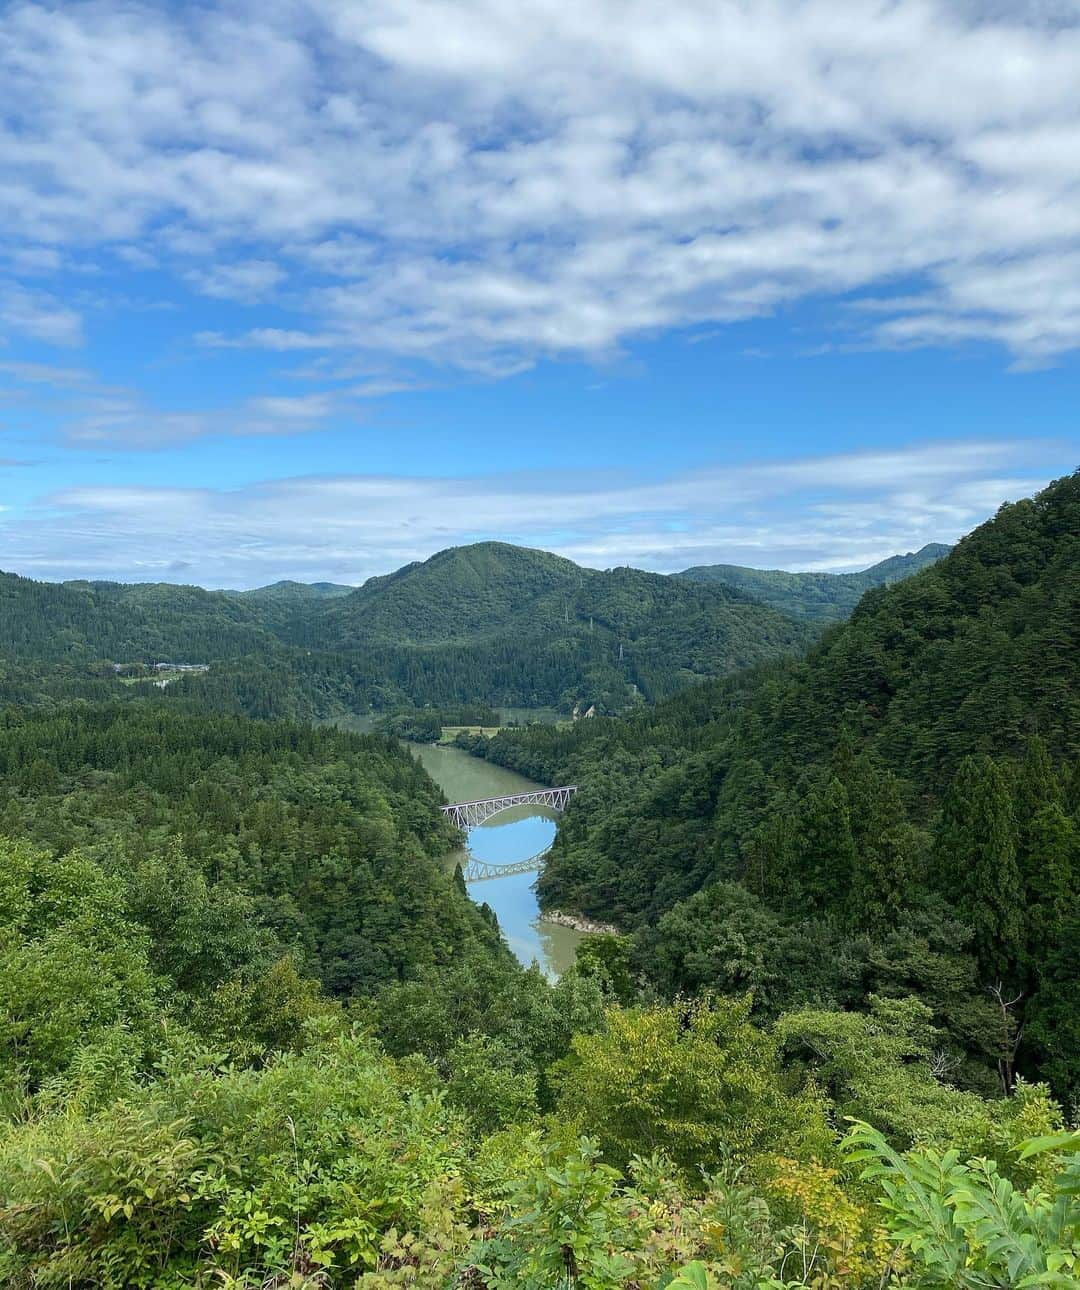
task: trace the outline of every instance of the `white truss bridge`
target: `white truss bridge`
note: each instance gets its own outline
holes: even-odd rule
[[[577,786],[562,786],[447,805],[441,809],[457,827],[465,831],[482,824],[500,812],[522,805],[543,805],[560,812],[565,809],[570,799],[577,790]],[[549,848],[526,860],[507,864],[491,864],[471,856],[463,872],[466,883],[536,871]]]

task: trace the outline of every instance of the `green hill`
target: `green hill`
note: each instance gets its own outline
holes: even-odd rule
[[[207,591],[194,586],[77,581],[53,585],[0,572],[0,656],[8,659],[66,661],[109,659],[120,662],[169,661],[203,662],[236,657],[272,647],[276,641],[261,621],[256,609],[225,593]]]
[[[856,1007],[872,992],[918,992],[930,1005],[958,1051],[993,1065],[988,992],[999,983],[1021,997],[1029,1022],[1021,1068],[1052,1078],[1063,1095],[1080,1094],[1080,1051],[1071,1020],[1080,1004],[1075,947],[1080,918],[1080,475],[1073,474],[1033,498],[1005,507],[943,559],[904,582],[867,592],[850,621],[833,628],[804,661],[697,688],[630,720],[581,723],[572,729],[502,733],[486,747],[491,758],[550,781],[581,785],[539,881],[542,902],[638,928],[643,967],[664,989],[755,989],[760,1007],[823,998]]]
[[[311,601],[344,596],[355,590],[352,586],[327,582],[304,583],[291,580],[280,580],[265,586],[243,591],[231,591],[225,594],[234,595],[250,601],[275,601],[287,603]]]
[[[776,609],[793,617],[824,623],[841,620],[849,616],[863,594],[872,587],[891,584],[906,578],[945,556],[952,549],[946,544],[930,543],[916,552],[891,557],[862,571],[840,574],[757,569],[723,564],[690,568],[675,576],[700,582],[725,584],[737,587]]]
[[[580,697],[619,709],[637,692],[652,700],[696,681],[801,649],[809,639],[806,629],[734,588],[687,583],[628,568],[600,571],[584,569],[558,556],[495,542],[445,550],[326,604],[320,613],[295,617],[291,638],[295,644],[351,655],[369,663],[415,702],[461,702],[477,699],[500,704],[569,704]]]
[[[329,583],[279,582],[247,592],[214,592],[173,584],[46,583],[0,574],[0,659],[23,664],[174,661],[216,663],[214,677],[186,681],[175,692],[262,716],[312,716],[350,708],[486,703],[504,706],[559,706],[567,710],[581,699],[616,712],[640,700],[657,701],[690,684],[800,652],[815,635],[807,614],[798,622],[748,590],[725,581],[667,577],[628,568],[594,571],[547,552],[489,542],[449,549],[352,589]],[[43,682],[10,675],[2,690],[14,696],[42,692]],[[887,563],[889,577],[900,576],[911,556]]]

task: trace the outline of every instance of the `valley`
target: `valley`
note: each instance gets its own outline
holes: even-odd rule
[[[526,968],[535,960],[547,976],[558,976],[573,964],[581,933],[543,920],[535,890],[536,873],[516,874],[470,885],[469,893],[474,901],[489,905],[513,954]],[[467,848],[449,851],[443,861],[451,871],[459,864],[465,867],[471,854],[495,866],[525,861],[547,849],[555,839],[557,814],[542,806],[510,808],[469,833]],[[475,800],[542,787],[537,782],[449,745],[409,744],[410,751],[450,802]],[[503,721],[525,722],[533,718],[551,721],[553,712],[516,709],[502,712]],[[371,730],[376,718],[341,718],[333,723],[341,729]]]
[[[0,637],[0,1272],[10,1284],[198,1285],[208,1267],[245,1289],[285,1266],[333,1270],[341,1285],[376,1286],[406,1268],[408,1284],[546,1285],[551,1271],[518,1277],[580,1186],[603,1199],[594,1267],[619,1250],[602,1290],[633,1281],[663,1290],[681,1268],[703,1267],[704,1287],[795,1287],[784,1271],[798,1254],[821,1285],[872,1290],[906,1250],[902,1286],[940,1286],[890,1221],[878,1179],[903,1197],[946,1150],[968,1189],[1006,1178],[1034,1223],[1071,1193],[1080,1087],[1080,674],[1080,475],[1004,508],[951,549],[877,571],[850,613],[822,633],[812,587],[796,582],[802,622],[736,588],[626,570],[592,572],[545,554],[490,543],[443,553],[357,590],[278,584],[263,595],[106,584],[39,584],[4,575]],[[470,830],[466,852],[442,805],[573,783],[565,812],[517,805]],[[716,1280],[726,1254],[711,1234],[718,1213],[760,1226],[733,1239],[751,1279]],[[469,859],[509,867],[544,852],[539,871],[464,882]],[[1043,1235],[1030,1246],[1035,1263],[1074,1257]],[[952,1182],[920,1191],[919,1205],[947,1209]],[[274,1217],[287,1242],[249,1226],[248,1212]],[[121,1159],[137,1190],[111,1176]]]

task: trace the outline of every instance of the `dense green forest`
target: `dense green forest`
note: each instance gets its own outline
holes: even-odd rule
[[[841,620],[849,616],[865,592],[873,587],[887,585],[903,580],[945,556],[951,547],[931,542],[916,552],[891,557],[862,571],[841,574],[757,569],[724,564],[692,567],[682,572],[679,577],[707,583],[721,583],[741,589],[760,601],[796,619],[827,623]]]
[[[158,661],[202,662],[240,656],[271,648],[277,643],[253,607],[228,594],[172,584],[124,584],[104,582],[43,583],[0,572],[0,658],[29,661],[89,661],[107,659],[117,662]]]
[[[136,703],[51,713],[8,711],[0,733],[0,1175],[0,1278],[13,1288],[259,1286],[687,1287],[908,1286],[1071,1284],[1080,1264],[1076,1136],[1044,1089],[1018,1082],[1007,1099],[958,1088],[941,1069],[932,1010],[914,997],[877,997],[864,1014],[804,1005],[763,1026],[745,993],[663,1003],[633,973],[625,939],[595,937],[557,985],[515,964],[491,920],[431,858],[448,840],[431,783],[394,741]]]
[[[1071,476],[1032,500],[1005,507],[939,563],[901,584],[867,593],[849,624],[834,628],[805,661],[701,687],[626,721],[503,732],[491,740],[462,740],[490,757],[538,778],[581,785],[539,882],[547,905],[579,910],[635,931],[636,964],[665,992],[752,989],[761,1017],[810,1002],[865,1009],[872,995],[914,993],[931,1007],[958,1076],[975,1088],[1012,1080],[1016,1070],[1047,1079],[1068,1103],[1080,1099],[1080,905],[1080,476]],[[994,990],[1013,1002],[1003,1017]]]
[[[411,702],[444,706],[477,700],[502,705],[571,707],[580,698],[617,712],[638,696],[652,701],[692,682],[803,648],[809,639],[805,629],[732,588],[694,586],[633,569],[587,570],[557,556],[494,542],[448,550],[328,602],[320,616],[299,615],[285,634],[292,644],[350,654],[373,686],[377,678]]]
[[[807,628],[729,587],[697,585],[625,568],[597,573],[552,555],[496,542],[449,550],[354,590],[327,584],[280,583],[248,593],[226,593],[162,584],[42,583],[0,574],[0,664],[26,668],[47,660],[98,675],[101,660],[123,664],[163,661],[213,663],[212,676],[186,678],[175,694],[259,717],[317,717],[348,711],[470,704],[571,707],[581,699],[610,712],[663,697],[697,681],[803,649],[812,637]],[[24,672],[22,695],[33,693]],[[57,688],[42,687],[45,699]]]
[[[137,680],[112,702],[110,668],[66,655],[54,665],[20,647],[0,678],[0,1068],[0,1283],[14,1288],[306,1290],[403,1285],[445,1290],[751,1290],[1074,1286],[1080,1285],[1080,675],[1080,475],[1003,510],[939,563],[896,586],[874,590],[800,662],[762,649],[741,670],[618,716],[462,738],[463,745],[542,780],[580,784],[539,883],[545,902],[615,920],[626,934],[586,938],[574,966],[554,984],[510,956],[493,916],[439,860],[454,844],[435,785],[396,740],[271,719],[284,704],[337,702],[377,683],[363,652],[395,649],[393,635],[424,600],[407,569],[356,655],[312,652],[297,638],[257,665],[241,657],[158,691]],[[603,596],[620,631],[676,625],[689,604],[719,616],[714,645],[732,647],[723,610],[749,601],[646,601],[653,587],[617,570],[586,603],[547,586],[560,570],[525,560],[520,599],[473,548],[492,587],[477,616],[509,669],[517,663],[500,625],[558,610],[585,641],[600,640]],[[481,641],[439,611],[403,654],[461,650],[463,674]],[[492,715],[469,697],[401,720]],[[351,598],[286,595],[343,612]]]
[[[337,597],[349,594],[354,590],[352,586],[327,582],[302,583],[291,580],[281,580],[274,583],[248,590],[226,593],[257,601],[277,601],[287,603],[306,603],[312,600]]]

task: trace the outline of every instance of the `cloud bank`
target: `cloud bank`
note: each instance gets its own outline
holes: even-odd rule
[[[212,586],[247,587],[284,577],[357,583],[453,544],[496,538],[554,550],[594,568],[626,563],[667,572],[711,561],[825,570],[866,566],[886,556],[961,536],[1004,501],[1029,494],[1047,481],[1058,446],[991,442],[927,444],[894,451],[819,457],[706,470],[659,480],[595,476],[576,487],[559,478],[527,474],[445,478],[389,476],[310,477],[271,481],[233,490],[150,487],[86,487],[66,489],[44,500],[16,523],[0,521],[5,567],[27,575],[48,578],[100,577],[139,580],[187,580]]]

